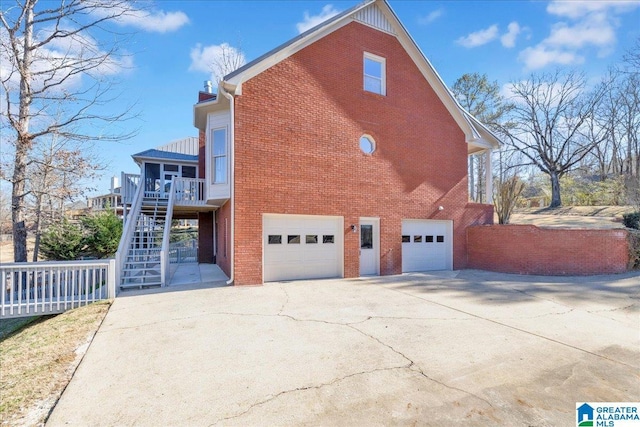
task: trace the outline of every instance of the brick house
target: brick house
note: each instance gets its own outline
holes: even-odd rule
[[[385,0],[369,0],[333,17],[224,77],[215,93],[201,92],[194,108],[194,124],[200,130],[198,176],[203,182],[203,203],[210,208],[198,210],[200,262],[216,262],[237,286],[292,279],[398,274],[403,272],[465,268],[467,260],[466,233],[468,226],[493,223],[493,206],[468,203],[467,155],[497,148],[499,140],[460,107]],[[487,177],[487,194],[491,195],[491,177]]]

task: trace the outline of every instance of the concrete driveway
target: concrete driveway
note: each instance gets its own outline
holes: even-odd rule
[[[206,287],[117,298],[77,371],[48,420],[48,426],[135,426],[300,425],[352,426],[399,425],[550,426],[575,425],[575,403],[590,401],[640,401],[640,274],[578,278],[552,278],[519,276],[471,271],[370,278],[273,283],[260,287]]]

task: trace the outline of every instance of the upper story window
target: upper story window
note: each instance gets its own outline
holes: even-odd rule
[[[213,170],[211,175],[213,184],[227,183],[227,147],[226,128],[212,129],[212,162]]]
[[[382,95],[386,95],[386,59],[366,52],[364,54],[363,70],[364,78],[364,90]]]

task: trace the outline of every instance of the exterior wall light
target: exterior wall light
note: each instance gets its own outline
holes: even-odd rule
[[[356,225],[351,225],[351,227],[350,227],[353,233],[356,233],[357,232],[357,228]]]

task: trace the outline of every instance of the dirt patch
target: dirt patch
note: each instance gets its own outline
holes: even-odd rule
[[[541,227],[573,228],[592,229],[606,229],[625,228],[622,222],[622,214],[634,211],[633,206],[569,206],[557,208],[525,208],[517,209],[512,216],[510,223],[515,224],[535,225]]]
[[[520,208],[515,210],[515,213],[522,214],[552,215],[561,216],[574,216],[597,217],[622,217],[623,214],[634,211],[633,206],[562,206],[564,207],[552,208]]]
[[[0,242],[0,263],[10,263],[14,262],[13,243],[12,239],[7,241]],[[32,260],[35,243],[35,238],[29,237],[27,241],[27,258],[30,262]]]
[[[14,426],[35,426],[43,423],[71,378],[110,306],[110,302],[105,301],[72,310],[56,316],[45,316],[14,333],[10,332],[0,342],[0,364],[2,371],[0,378],[0,424]],[[0,330],[10,331],[16,320],[0,320]]]

